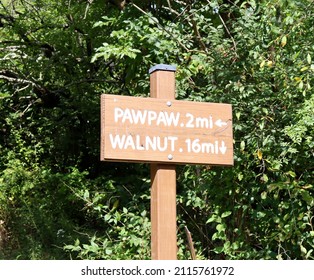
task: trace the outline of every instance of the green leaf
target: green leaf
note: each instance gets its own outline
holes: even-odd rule
[[[284,47],[285,47],[285,46],[287,43],[287,37],[284,35],[281,40],[281,46]]]
[[[262,179],[263,182],[267,183],[269,179],[267,175],[268,174],[263,174]]]
[[[243,173],[238,173],[238,175],[237,176],[239,181],[242,181],[244,177]]]
[[[311,59],[311,55],[309,54],[307,54],[307,60],[308,64],[311,64],[312,60]]]
[[[296,173],[292,171],[288,171],[286,174],[293,178],[297,177],[296,176]]]
[[[216,226],[216,230],[219,232],[221,232],[225,231],[226,227],[225,224],[219,224]]]
[[[309,192],[309,191],[303,189],[301,190],[300,190],[302,197],[302,198],[309,206],[313,206],[314,204],[314,198]]]
[[[113,251],[111,250],[113,249],[107,249],[109,248],[105,249],[106,256],[107,255],[111,255]]]
[[[241,141],[240,146],[241,150],[244,151],[245,149],[245,145],[246,147],[245,142],[246,141]]]
[[[222,246],[218,247],[216,247],[212,250],[217,254],[220,254],[224,251],[224,247]]]
[[[261,193],[261,199],[265,200],[267,197],[267,191],[266,193],[265,191]]]
[[[301,243],[300,246],[300,250],[302,255],[306,255],[307,254],[307,250]]]
[[[227,211],[223,213],[222,212],[221,218],[225,218],[231,215],[233,213],[231,211]]]
[[[260,211],[258,212],[257,213],[257,218],[260,219],[265,217],[266,215],[266,213]]]
[[[208,223],[216,222],[220,219],[221,221],[220,217],[217,216],[219,215],[214,214],[205,222]]]

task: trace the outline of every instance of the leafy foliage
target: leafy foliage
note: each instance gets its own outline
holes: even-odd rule
[[[12,258],[149,259],[150,255],[149,191],[148,166],[144,164],[99,163],[99,93],[148,96],[149,89],[148,69],[156,63],[177,64],[177,98],[197,101],[232,103],[233,109],[235,164],[233,168],[202,166],[181,166],[177,167],[178,181],[178,236],[179,258],[188,258],[183,227],[187,225],[192,234],[199,259],[313,259],[314,242],[313,213],[313,180],[314,176],[313,117],[314,103],[313,94],[314,48],[313,1],[280,0],[276,1],[177,1],[48,1],[44,0],[28,1],[1,1],[0,15],[0,258]]]

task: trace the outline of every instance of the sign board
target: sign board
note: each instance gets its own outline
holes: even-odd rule
[[[232,108],[230,104],[197,102],[136,97],[102,94],[101,99],[101,161],[154,162],[176,164],[197,164],[220,165],[233,165]]]

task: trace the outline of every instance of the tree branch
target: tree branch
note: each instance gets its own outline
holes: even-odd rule
[[[31,85],[35,87],[39,87],[38,86],[35,82],[25,79],[19,78],[18,75],[10,71],[4,70],[6,71],[0,71],[0,79],[3,79],[11,83],[20,84],[26,84]]]
[[[190,3],[188,10],[189,17],[191,17],[191,22],[194,33],[194,36],[198,42],[201,49],[206,53],[208,53],[206,46],[203,41],[198,28],[196,21],[195,21],[192,13],[191,12],[191,5]]]
[[[239,57],[237,53],[237,46],[235,41],[229,30],[220,14],[218,12],[218,15],[223,25],[231,39],[233,43],[234,47],[234,49],[236,57]]]
[[[147,16],[156,23],[157,26],[163,30],[169,35],[173,38],[174,38],[177,43],[187,52],[191,52],[190,51],[185,45],[180,42],[178,38],[177,38],[172,34],[157,21],[159,20],[157,20],[153,17],[152,17],[146,12],[138,6],[136,4],[132,3],[130,4]]]
[[[218,16],[224,27],[226,31],[230,37],[233,43],[234,49],[235,54],[238,59],[239,56],[237,52],[237,47],[236,43],[227,26],[224,21],[219,12],[219,8],[218,7],[214,9],[216,10],[215,12]],[[210,5],[210,1],[208,0],[207,1]]]

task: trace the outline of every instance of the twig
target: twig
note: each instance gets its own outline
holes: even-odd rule
[[[226,31],[230,37],[233,43],[235,53],[236,57],[239,57],[237,53],[237,47],[236,43],[227,26],[224,21],[219,12],[219,8],[218,7],[214,9],[217,11],[215,12],[218,16],[224,27]],[[207,1],[210,5],[210,1],[208,0]]]
[[[184,207],[180,204],[179,205],[179,206],[185,213],[189,218],[194,225],[196,226],[198,230],[206,240],[207,242],[211,242],[211,241],[207,234],[204,233],[199,224],[195,222],[195,221]]]
[[[130,4],[147,16],[156,23],[156,25],[177,41],[177,42],[185,51],[189,52],[191,51],[172,34],[164,27],[153,17],[152,17],[146,12],[138,6],[136,4],[132,3]]]
[[[195,249],[193,243],[192,237],[190,232],[187,227],[186,225],[185,228],[185,232],[187,237],[188,245],[189,250],[191,255],[192,260],[196,260],[196,256]]]
[[[234,50],[236,55],[236,57],[238,57],[237,50],[236,42],[235,41],[229,30],[220,14],[218,12],[218,15],[223,25],[226,30],[232,41],[234,46]]]
[[[203,41],[198,28],[196,21],[195,21],[192,13],[191,12],[191,5],[189,5],[188,12],[191,17],[191,21],[193,30],[194,32],[194,36],[198,42],[202,50],[206,53],[208,52],[205,43]]]
[[[8,81],[12,83],[28,84],[29,84],[36,87],[38,86],[37,84],[29,80],[28,80],[17,78],[10,77],[3,75],[0,74],[0,79],[3,79]]]

